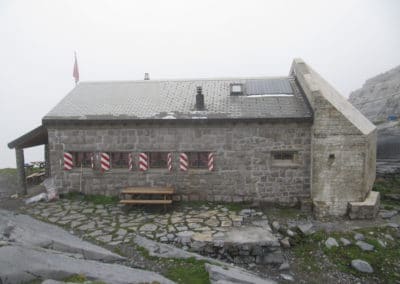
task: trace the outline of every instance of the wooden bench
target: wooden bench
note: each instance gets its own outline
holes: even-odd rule
[[[164,187],[135,187],[131,188],[127,188],[121,191],[121,195],[125,198],[119,201],[122,204],[132,204],[130,205],[139,204],[164,204],[164,205],[172,203],[172,196],[175,192],[174,188]],[[135,199],[135,195],[137,198],[137,195],[157,195],[164,197],[161,199]],[[127,195],[132,197],[132,199],[126,199]]]

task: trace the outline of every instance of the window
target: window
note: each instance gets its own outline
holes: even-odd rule
[[[209,152],[188,152],[187,154],[189,161],[189,168],[208,168],[208,158]]]
[[[295,151],[275,151],[271,153],[272,157],[272,164],[276,166],[298,166],[298,153]]]
[[[167,168],[167,157],[168,153],[166,152],[150,152],[152,153],[148,153],[149,161],[149,167],[152,168]]]
[[[111,152],[110,154],[111,164],[111,168],[127,168],[128,166],[129,157],[129,153],[127,152]]]
[[[280,152],[274,152],[273,154],[274,160],[293,160],[294,158],[294,152],[278,151]]]
[[[230,85],[230,94],[233,95],[243,95],[244,91],[243,93],[243,84],[238,83],[234,83]]]
[[[91,158],[94,153],[92,152],[71,152],[73,159],[74,167],[80,167],[87,168],[91,168]]]

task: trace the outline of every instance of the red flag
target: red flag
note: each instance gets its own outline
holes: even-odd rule
[[[75,80],[76,85],[77,84],[79,80],[79,72],[77,59],[76,52],[75,53],[75,59],[73,71],[73,76]]]

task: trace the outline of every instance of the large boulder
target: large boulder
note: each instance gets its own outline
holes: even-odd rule
[[[169,284],[173,282],[156,273],[143,270],[130,268],[122,265],[105,263],[97,261],[82,259],[75,255],[70,255],[52,250],[14,245],[15,246],[6,246],[0,247],[0,269],[2,272],[0,278],[0,283],[6,284],[17,283],[23,283],[39,279],[49,279],[62,280],[74,274],[82,274],[89,280],[95,280],[107,283],[119,284],[138,283],[152,283],[152,282]]]
[[[41,247],[69,253],[77,253],[82,254],[85,259],[108,261],[112,261],[123,260],[124,258],[103,248],[82,240],[66,231],[56,226],[45,223],[32,218],[26,215],[18,214],[8,211],[0,210],[0,236],[2,236],[8,240],[18,244],[33,247]]]

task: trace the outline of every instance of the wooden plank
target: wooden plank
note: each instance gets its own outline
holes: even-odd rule
[[[30,175],[25,178],[28,179],[33,178],[37,176],[37,173],[34,173]]]
[[[165,194],[169,195],[174,194],[175,190],[172,188],[128,188],[121,191],[122,194]]]
[[[30,179],[32,178],[44,176],[46,174],[43,172],[37,172],[35,173],[34,173],[26,177],[26,179]]]
[[[120,202],[118,203],[125,204],[171,204],[172,202],[172,200],[137,200],[133,199],[131,200],[120,200]]]

